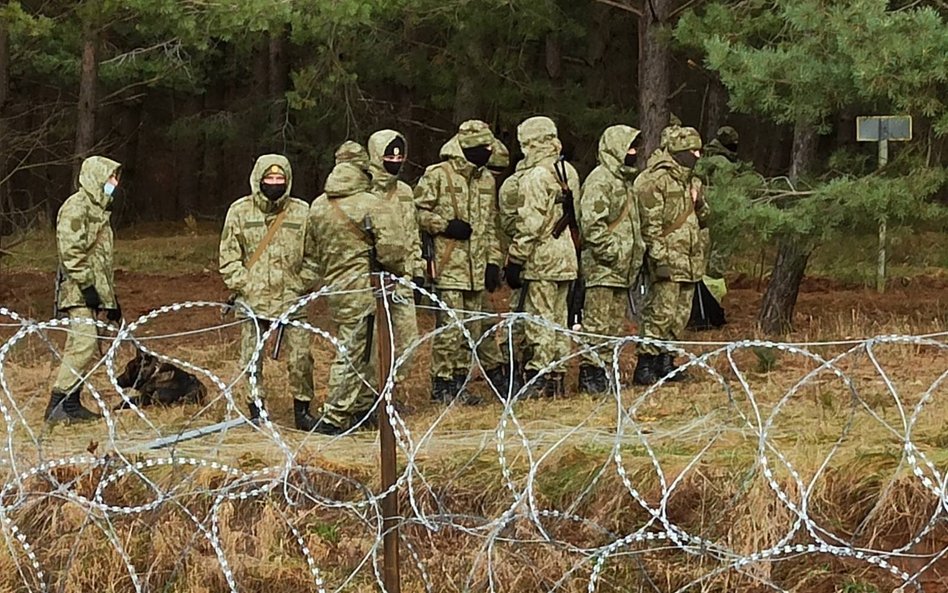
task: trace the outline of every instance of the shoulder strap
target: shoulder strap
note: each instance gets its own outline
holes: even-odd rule
[[[448,189],[451,196],[454,214],[455,217],[459,217],[459,212],[453,177],[454,173],[451,166],[450,162],[446,160],[442,163],[442,168],[445,172]]]
[[[289,209],[289,203],[277,216],[268,228],[266,234],[258,245],[245,266],[248,270],[254,266],[261,257],[263,253],[271,242],[276,233],[282,225],[285,219]]]
[[[607,229],[611,234],[628,215],[631,209],[633,200],[635,199],[634,193],[630,193],[630,194],[626,201],[620,214],[616,219],[607,225]]]
[[[692,213],[694,213],[694,206],[689,196],[688,203],[679,216],[674,220],[670,226],[664,228],[660,236],[664,238],[676,231],[683,226]]]
[[[339,218],[347,223],[347,229],[349,229],[350,233],[361,241],[366,243],[367,239],[364,231],[346,214],[337,201],[333,199],[328,199],[329,203]]]

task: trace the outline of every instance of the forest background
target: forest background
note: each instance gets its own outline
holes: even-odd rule
[[[771,279],[759,315],[765,332],[788,328],[801,279],[813,252],[842,237],[876,232],[879,227],[944,233],[948,200],[948,32],[945,0],[586,0],[260,0],[248,1],[174,0],[38,0],[6,3],[0,13],[0,233],[12,236],[29,226],[48,225],[73,187],[78,164],[84,156],[103,153],[123,163],[123,184],[112,220],[117,227],[148,221],[220,219],[230,203],[248,192],[247,176],[257,154],[283,152],[294,164],[294,194],[309,201],[318,193],[332,165],[332,153],[345,138],[363,141],[373,131],[387,126],[403,132],[409,140],[408,181],[416,179],[463,119],[484,119],[516,155],[516,125],[530,115],[546,114],[558,122],[567,155],[584,175],[596,165],[597,139],[607,125],[626,122],[643,130],[650,151],[673,112],[709,139],[720,125],[731,124],[741,133],[740,154],[758,173],[734,176],[712,189],[716,241],[730,252],[747,245],[774,245]],[[900,113],[914,117],[914,140],[891,145],[889,165],[877,171],[876,144],[855,142],[856,116]]]

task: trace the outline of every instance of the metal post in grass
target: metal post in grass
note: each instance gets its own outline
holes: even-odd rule
[[[868,116],[857,118],[857,141],[874,141],[878,143],[878,168],[882,170],[888,163],[889,156],[888,149],[888,141],[908,141],[912,139],[912,116]],[[887,219],[884,213],[879,222],[878,237],[878,254],[876,280],[877,293],[884,293],[886,280],[887,238]]]
[[[389,414],[388,407],[383,399],[379,403],[379,419],[381,482],[382,492],[388,492],[382,500],[383,526],[383,585],[386,593],[400,593],[399,557],[398,508],[397,491],[394,487],[397,479],[396,470],[396,445],[392,419]],[[373,288],[376,294],[376,322],[378,369],[378,393],[383,394],[392,374],[393,352],[392,347],[393,343],[390,329],[391,285],[386,285],[383,291],[384,272],[372,273]],[[394,405],[394,381],[390,398]]]

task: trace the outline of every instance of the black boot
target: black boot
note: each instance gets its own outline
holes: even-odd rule
[[[605,369],[589,365],[582,365],[579,370],[578,387],[578,391],[590,394],[605,394],[608,390],[608,383]]]
[[[346,428],[339,427],[329,422],[324,419],[320,419],[311,430],[312,433],[330,436],[337,436],[346,432]]]
[[[633,383],[637,385],[651,385],[657,382],[659,378],[657,374],[658,356],[646,354],[639,354],[636,366],[633,375]]]
[[[522,400],[533,399],[545,396],[547,395],[547,387],[548,375],[537,377],[539,371],[531,369],[526,369],[524,375],[523,389],[520,398]]]
[[[545,383],[543,387],[542,394],[545,397],[552,398],[565,397],[565,375],[561,374],[550,373],[543,377],[541,377],[541,381],[545,378]]]
[[[482,403],[482,398],[469,392],[464,388],[468,378],[467,374],[454,376],[453,383],[454,386],[453,391],[462,404],[470,406],[476,406]],[[450,403],[450,401],[445,401],[445,403]]]
[[[57,391],[53,391],[50,396],[50,400],[44,414],[44,420],[53,423],[67,421],[69,420],[64,411],[62,403],[66,396],[66,395]]]
[[[310,402],[294,399],[294,412],[295,426],[299,430],[310,432],[316,427],[318,420],[310,414]]]
[[[81,388],[77,387],[73,392],[67,395],[63,401],[63,410],[71,419],[82,421],[96,420],[100,418],[99,415],[85,408],[80,401]]]
[[[670,353],[666,352],[658,356],[658,361],[656,364],[656,372],[659,377],[665,377],[665,381],[676,382],[681,382],[688,380],[688,376],[682,369],[672,375],[678,367],[674,361],[674,356]]]
[[[457,394],[455,379],[446,379],[439,377],[432,378],[431,400],[440,403],[451,403]]]
[[[520,387],[518,383],[516,374],[511,375],[508,371],[508,368],[505,364],[486,371],[486,376],[487,380],[502,398],[506,399],[509,393],[516,394]],[[513,380],[511,385],[511,378]]]
[[[249,417],[250,422],[258,427],[260,424],[261,408],[259,408],[252,402],[248,403]]]

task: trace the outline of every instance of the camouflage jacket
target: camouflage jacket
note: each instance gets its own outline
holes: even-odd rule
[[[702,228],[710,212],[704,197],[704,188],[699,178],[675,162],[666,152],[638,176],[632,188],[638,200],[641,222],[641,230],[647,251],[647,263],[651,274],[659,267],[667,268],[673,281],[686,282],[696,282],[704,276],[706,239],[702,238]],[[693,199],[697,197],[697,209]]]
[[[624,165],[625,156],[632,141],[639,135],[639,131],[628,126],[618,125],[606,129],[599,142],[599,166],[592,171],[583,184],[582,197],[578,207],[578,215],[583,245],[582,259],[583,273],[588,287],[603,286],[627,288],[632,286],[640,268],[645,249],[641,233],[638,205],[632,188],[638,170]]]
[[[324,194],[314,200],[309,212],[305,252],[306,264],[323,284],[337,290],[358,290],[371,288],[371,251],[374,246],[378,263],[387,271],[399,275],[405,275],[410,248],[398,209],[391,203],[380,200],[369,191],[369,179],[363,170],[350,162],[336,165],[327,180]],[[336,322],[363,317],[373,305],[375,299],[370,291],[333,295],[328,299]],[[367,216],[371,227],[371,234],[365,226]]]
[[[259,317],[272,319],[278,316],[303,294],[309,283],[302,268],[302,262],[308,206],[303,200],[291,197],[292,175],[289,161],[281,155],[262,155],[257,161],[250,176],[251,194],[234,202],[228,210],[221,236],[219,255],[219,269],[226,286]],[[284,169],[287,179],[286,194],[276,201],[269,200],[260,192],[259,185],[267,168],[275,164]],[[284,210],[286,214],[281,226],[255,264],[248,270],[248,263],[267,232],[269,227]]]
[[[494,176],[484,167],[477,169],[465,159],[456,135],[440,150],[444,161],[428,167],[419,181],[414,193],[420,229],[433,235],[438,277],[435,284],[442,289],[475,291],[484,290],[484,271],[488,264],[503,265],[497,231],[497,214]],[[469,223],[474,231],[469,241],[458,241],[442,235],[450,219],[459,218]]]
[[[368,141],[368,151],[371,180],[371,191],[379,197],[391,202],[399,211],[401,221],[406,233],[404,243],[410,245],[411,249],[407,263],[406,274],[411,277],[425,277],[426,263],[422,256],[422,248],[420,231],[417,220],[417,212],[412,188],[406,183],[393,176],[384,169],[382,159],[386,147],[396,138],[404,139],[402,135],[392,130],[381,130],[371,135]]]
[[[85,305],[85,300],[80,289],[94,285],[100,297],[103,308],[114,308],[118,305],[114,288],[113,265],[113,233],[110,223],[112,197],[105,195],[104,186],[110,176],[119,169],[120,164],[104,157],[96,156],[85,159],[82,164],[79,179],[79,190],[64,202],[58,213],[56,231],[58,254],[64,277],[59,288],[58,307],[62,310]]]
[[[735,174],[740,173],[743,168],[742,163],[738,162],[736,153],[723,146],[717,139],[713,139],[702,150],[702,155],[695,167],[695,174],[700,177],[705,184],[709,184],[712,178],[717,172]]]
[[[557,238],[553,238],[553,228],[563,213],[563,207],[559,201],[562,191],[553,167],[559,158],[559,145],[556,141],[523,147],[525,156],[523,170],[517,182],[520,205],[517,209],[517,215],[511,225],[513,234],[508,252],[509,258],[524,264],[523,278],[531,280],[566,281],[575,279],[578,271],[578,261],[569,231],[564,232]],[[567,170],[567,182],[573,192],[575,204],[581,200],[579,176],[570,166]]]

